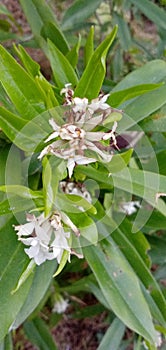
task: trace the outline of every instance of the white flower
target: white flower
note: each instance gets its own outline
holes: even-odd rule
[[[109,109],[110,111],[110,106],[106,103],[105,103],[107,99],[109,96],[109,94],[105,95],[102,96],[101,94],[98,98],[92,100],[88,107],[88,109],[92,115],[95,112],[100,109],[101,110],[105,110]]]
[[[68,300],[64,299],[61,295],[58,295],[57,299],[54,304],[52,311],[52,312],[56,312],[56,313],[60,314],[65,312],[69,304]]]
[[[125,202],[120,204],[120,210],[128,215],[130,215],[136,212],[138,208],[141,208],[141,205],[139,201],[131,201],[129,202]]]
[[[23,225],[13,226],[17,232],[18,238],[21,242],[30,247],[24,250],[31,260],[33,258],[36,264],[39,265],[48,260],[57,259],[58,263],[60,263],[64,250],[68,252],[68,259],[70,262],[70,257],[71,251],[69,243],[70,232],[64,231],[62,220],[62,216],[57,212],[50,217],[45,218],[43,213],[39,216],[35,218],[35,215],[27,214],[27,221],[30,221]],[[72,228],[76,229],[75,225],[73,224]],[[71,220],[67,223],[71,224]]]

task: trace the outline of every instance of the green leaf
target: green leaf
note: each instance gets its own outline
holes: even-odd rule
[[[12,193],[19,196],[23,198],[30,199],[41,198],[43,197],[42,192],[38,191],[33,191],[27,187],[19,185],[3,185],[5,186],[0,186],[0,191],[7,193]]]
[[[62,88],[66,85],[64,84],[70,83],[74,86],[77,85],[78,79],[76,74],[72,66],[69,62],[67,58],[63,55],[53,43],[48,39],[48,44],[50,61],[53,72],[53,75],[57,85],[60,88]]]
[[[0,350],[13,350],[13,346],[11,333],[10,333],[8,334],[7,334],[2,342],[1,344],[0,342]]]
[[[66,57],[74,69],[75,69],[77,64],[78,60],[79,51],[81,42],[81,37],[80,34],[77,42],[73,48],[69,51],[68,52],[66,56]]]
[[[80,213],[69,213],[69,215],[68,215],[74,224],[79,228],[80,232],[80,238],[81,246],[83,246],[85,241],[84,238],[86,239],[86,244],[92,244],[96,245],[96,244],[98,240],[98,233],[96,225],[94,221],[84,212]],[[74,243],[75,245],[75,242]]]
[[[36,77],[35,76],[40,74],[40,65],[31,58],[31,57],[23,47],[24,46],[18,45],[18,48],[14,43],[14,49],[21,62],[22,62],[24,66],[30,75],[32,75],[32,77]]]
[[[150,312],[147,304],[144,298],[139,285],[137,277],[118,247],[110,237],[102,242],[102,247],[93,247],[93,246],[84,248],[85,257],[96,278],[102,292],[114,313],[130,328],[140,334],[151,343],[154,344],[156,336]]]
[[[118,172],[124,168],[126,167],[130,160],[133,152],[133,150],[131,149],[127,151],[120,154],[118,154],[114,155],[111,161],[111,162],[105,164],[105,166],[109,171],[111,174],[114,173]]]
[[[41,30],[41,34],[47,42],[47,39],[49,39],[59,50],[60,51],[65,55],[69,52],[69,46],[63,34],[60,30],[53,22],[48,22],[50,23],[45,23]]]
[[[85,167],[83,166],[77,166],[75,170],[76,175],[78,171],[83,174],[88,176],[88,177],[100,182],[104,184],[106,188],[114,185],[114,187],[122,190],[129,193],[133,194],[142,198],[148,203],[155,208],[165,216],[166,216],[166,206],[160,197],[157,201],[157,193],[165,193],[166,183],[166,176],[159,175],[159,174],[132,168],[124,167],[121,171],[113,173],[113,171],[111,176],[105,171],[103,167],[96,169],[90,165]],[[139,225],[135,224],[135,229],[133,225],[133,230],[139,229]],[[146,217],[144,222],[142,222],[142,226],[149,218],[150,217]],[[111,161],[110,164],[111,167]]]
[[[55,202],[55,200],[59,184],[59,182],[63,177],[66,169],[64,161],[58,158],[54,157],[49,157],[51,158],[44,157],[43,162],[43,171],[42,175],[43,183],[43,191],[45,206],[45,216],[49,215]]]
[[[29,200],[29,202],[27,199],[23,199],[17,196],[13,196],[8,199],[0,202],[0,215],[12,214],[12,213],[14,214],[25,211],[29,211],[31,209],[36,208],[35,202]]]
[[[146,120],[140,123],[141,128],[146,132],[153,132],[151,131],[158,132],[166,132],[166,117],[162,116],[161,115],[161,118],[159,114],[159,119],[156,119]],[[158,117],[158,112],[157,115]]]
[[[41,93],[43,97],[43,101],[44,101],[47,108],[52,108],[58,105],[60,105],[59,104],[56,98],[53,90],[53,86],[49,83],[41,73],[40,70],[40,65],[31,58],[31,57],[24,48],[20,45],[19,44],[17,48],[14,44],[14,48],[20,60],[28,72],[35,80],[35,82]]]
[[[120,122],[118,126],[118,132],[126,130],[135,125],[139,122],[144,119],[151,114],[156,111],[166,103],[166,85],[165,85],[153,91],[151,91],[142,96],[140,96],[134,101],[129,104],[123,109],[124,111],[124,117]]]
[[[41,350],[57,350],[57,348],[53,339],[45,323],[41,318],[37,317],[35,319],[31,321],[27,321],[24,325],[24,330],[29,340]]]
[[[138,0],[140,1],[134,0],[128,0],[133,4],[134,4],[140,9],[142,13],[159,27],[160,27],[166,30],[166,14],[163,9],[159,7],[159,6],[148,0]]]
[[[65,30],[70,30],[75,28],[76,25],[77,27],[80,23],[85,22],[86,19],[92,15],[102,2],[104,0],[90,0],[92,1],[84,0],[76,0],[68,9],[65,13],[62,22],[62,29]]]
[[[141,170],[129,168],[125,168],[119,172],[112,175],[114,184],[114,186],[127,192],[132,193],[142,198],[154,207],[159,210],[162,214],[166,216],[166,210],[165,212],[166,207],[160,198],[157,201],[157,196],[161,191],[161,193],[165,192],[166,186],[166,176],[159,175],[159,174]]]
[[[48,119],[49,121],[50,116],[49,112],[40,115],[29,122],[14,114],[2,107],[0,107],[0,126],[3,131],[14,144],[24,151],[33,152],[36,148],[48,134],[52,130],[49,126]]]
[[[65,194],[57,193],[56,200],[56,204],[60,209],[68,212],[71,213],[73,212],[77,214],[81,212],[80,211],[79,207],[82,207],[88,214],[92,214],[95,215],[96,213],[96,208],[84,198],[78,195],[69,194]]]
[[[45,0],[20,0],[20,3],[22,7],[26,17],[30,25],[32,32],[34,35],[37,42],[47,55],[47,47],[46,43],[44,39],[41,35],[41,31],[43,27],[49,23],[54,23],[54,24],[58,29],[58,26],[55,15]]]
[[[125,325],[117,318],[115,318],[106,332],[97,350],[119,350],[119,347],[122,339],[124,335],[125,329]]]
[[[0,310],[1,308],[0,321],[1,326],[0,329],[0,340],[4,338],[12,324],[18,313],[24,303],[30,289],[32,282],[32,275],[27,280],[13,296],[12,291],[16,287],[18,279],[26,267],[29,259],[26,255],[23,250],[22,244],[18,242],[16,235],[12,227],[13,221],[9,221],[6,225],[1,228],[0,233],[0,275]]]
[[[113,92],[122,90],[127,89],[136,85],[142,84],[143,81],[145,85],[146,84],[152,84],[161,82],[165,80],[166,76],[166,62],[162,60],[158,59],[152,61],[147,63],[140,68],[137,69],[130,73],[119,82],[112,90]]]
[[[13,329],[15,329],[19,327],[27,318],[34,310],[39,304],[43,298],[50,285],[54,272],[56,268],[57,264],[56,260],[51,260],[53,261],[47,261],[39,266],[36,266],[32,283],[31,288],[24,303],[22,307],[17,315],[13,324]]]
[[[0,45],[0,79],[3,86],[19,113],[22,114],[23,118],[29,120],[38,114],[45,110],[45,105],[43,101],[43,97],[40,91],[37,87],[34,81],[28,74],[4,48]]]
[[[117,31],[117,27],[114,27],[113,31],[107,36],[103,42],[99,45],[95,51],[86,67],[78,84],[75,91],[75,96],[82,97],[80,98],[86,97],[91,100],[92,99],[97,97],[101,88],[105,75],[106,69],[105,64],[106,56],[111,45],[116,35]]]
[[[119,245],[121,250],[137,275],[146,288],[146,294],[150,294],[150,295],[153,300],[155,305],[155,309],[154,313],[160,323],[166,324],[166,301],[160,287],[155,279],[151,273],[149,269],[149,259],[147,255],[147,250],[149,249],[149,245],[144,236],[141,232],[132,233],[132,226],[126,218],[121,225],[112,233],[112,237],[115,242]],[[107,225],[109,221],[110,219],[107,221]],[[155,314],[157,309],[157,315]]]
[[[133,86],[130,88],[118,91],[112,92],[108,98],[107,101],[108,105],[109,104],[113,107],[117,107],[122,104],[122,103],[135,97],[141,95],[145,94],[148,92],[156,89],[162,85],[162,83],[158,83],[160,84],[142,84],[134,86]]]
[[[120,41],[120,44],[123,50],[125,51],[129,51],[131,47],[132,43],[131,34],[129,28],[129,27],[126,20],[125,21],[121,14],[116,13],[118,12],[113,11],[113,23],[117,25],[118,25],[118,31],[117,35]]]
[[[84,50],[84,65],[86,68],[86,66],[90,60],[94,52],[94,26],[91,26],[86,42]]]
[[[60,263],[58,267],[53,276],[54,277],[55,277],[60,274],[61,270],[62,271],[66,264],[69,256],[69,252],[65,250],[64,249]]]

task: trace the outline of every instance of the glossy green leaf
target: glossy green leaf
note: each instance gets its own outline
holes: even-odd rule
[[[48,120],[51,116],[48,114],[40,115],[32,120],[28,122],[20,117],[10,112],[4,108],[0,106],[0,126],[3,131],[14,144],[24,151],[33,152],[36,148],[48,134],[52,130],[49,126]]]
[[[122,339],[124,335],[125,329],[125,325],[117,318],[115,318],[106,332],[97,350],[119,350],[119,347]]]
[[[156,173],[153,173],[136,169],[130,169],[124,168],[121,172],[113,174],[112,177],[113,175],[114,186],[127,192],[132,193],[142,198],[154,207],[159,210],[162,214],[166,216],[166,206],[162,200],[157,198],[158,193],[162,193],[165,192],[166,186],[166,176],[163,176]]]
[[[0,79],[3,86],[16,108],[23,118],[29,120],[38,114],[44,111],[45,107],[42,94],[35,84],[33,80],[16,61],[1,45],[0,47]]]
[[[50,23],[45,23],[41,30],[41,34],[47,42],[47,39],[49,39],[59,50],[60,51],[65,55],[67,54],[69,50],[69,46],[63,34],[59,28],[53,23],[55,22],[48,22]]]
[[[7,193],[12,193],[19,196],[23,198],[29,199],[36,198],[41,198],[43,197],[42,192],[38,191],[33,191],[30,189],[24,186],[18,185],[3,185],[5,186],[0,186],[0,191]]]
[[[139,285],[136,275],[119,249],[119,248],[109,236],[109,239],[103,241],[101,246],[95,247],[93,246],[84,248],[84,253],[89,265],[92,270],[107,301],[114,312],[127,326],[143,336],[146,339],[150,341],[150,343],[154,343],[156,335],[155,332],[148,306],[144,298]]]
[[[54,157],[50,157],[49,159],[45,157],[44,156],[43,163],[43,171],[42,175],[43,183],[43,191],[45,206],[45,216],[49,215],[52,208],[55,203],[55,199],[57,192],[59,184],[59,181],[63,178],[66,169],[64,161],[58,158]]]
[[[69,213],[68,215],[72,221],[80,231],[80,238],[81,246],[84,245],[84,237],[86,240],[86,244],[92,244],[96,245],[98,240],[98,231],[95,222],[91,219],[89,215],[88,216],[85,212],[81,212],[79,213]],[[75,240],[74,243],[75,245]],[[72,211],[74,212],[74,210]],[[73,247],[75,247],[74,245]],[[79,245],[78,246],[79,248]],[[77,249],[77,246],[76,247]]]
[[[146,289],[146,293],[149,293],[154,301],[155,305],[155,313],[158,308],[157,317],[158,315],[158,321],[162,323],[162,324],[166,323],[166,301],[160,287],[149,269],[147,250],[150,248],[145,238],[141,232],[132,233],[132,226],[126,219],[112,234],[113,240],[119,245],[121,250],[139,278],[144,285]]]
[[[164,85],[156,90],[148,92],[147,94],[140,96],[134,101],[127,105],[124,109],[124,116],[123,120],[121,120],[118,126],[118,131],[122,131],[126,130],[135,125],[156,111],[163,106],[166,102],[166,85]]]
[[[27,321],[24,325],[24,330],[29,340],[41,350],[57,350],[57,348],[53,339],[50,332],[49,332],[48,328],[45,323],[42,319],[38,317],[31,321]]]
[[[53,261],[47,261],[39,266],[36,266],[35,272],[31,287],[28,294],[26,299],[22,307],[16,317],[13,324],[13,329],[15,329],[19,327],[35,309],[43,298],[48,289],[52,279],[54,272],[56,269],[57,264],[56,260],[51,260]]]
[[[158,132],[166,132],[166,117],[161,116],[161,118],[159,115],[159,119],[146,120],[140,123],[141,128],[146,132],[153,132],[151,131]],[[157,115],[158,117],[158,112]]]
[[[116,91],[127,89],[136,85],[142,84],[143,81],[145,85],[146,84],[152,84],[162,82],[165,80],[166,76],[166,62],[162,60],[158,59],[157,59],[147,63],[140,68],[137,69],[130,73],[119,82],[112,90],[113,92]]]
[[[17,55],[27,71],[35,80],[35,82],[43,97],[43,101],[44,101],[47,108],[52,108],[58,105],[60,105],[59,104],[55,96],[52,85],[47,81],[45,77],[41,74],[40,69],[40,65],[31,58],[31,57],[24,48],[20,45],[19,44],[17,48],[15,44],[14,48],[17,54]]]
[[[77,85],[78,79],[76,74],[72,66],[69,62],[68,60],[58,49],[50,40],[48,40],[48,44],[50,61],[53,73],[54,78],[56,83],[59,88],[63,88],[67,83],[71,83],[73,87],[76,85]]]
[[[1,326],[0,329],[0,340],[4,338],[12,324],[16,316],[24,303],[30,289],[32,282],[32,277],[31,275],[18,291],[14,294],[12,294],[12,290],[16,287],[18,279],[27,265],[29,260],[23,250],[22,244],[18,243],[16,235],[12,226],[13,221],[9,221],[6,225],[1,228],[0,233],[0,269],[1,273],[0,284],[0,310],[1,308],[0,321]]]
[[[113,31],[107,36],[103,42],[99,45],[95,51],[86,67],[78,84],[75,91],[75,96],[84,97],[86,97],[91,100],[92,99],[97,97],[100,91],[104,78],[106,70],[105,64],[106,56],[111,45],[116,35],[117,31],[117,27],[114,27]]]
[[[78,214],[80,213],[80,211],[79,207],[81,207],[87,212],[94,215],[96,214],[96,208],[84,198],[78,195],[69,194],[65,194],[57,193],[56,200],[56,205],[62,210],[72,213],[73,211]]]
[[[111,105],[113,107],[117,107],[123,103],[124,102],[140,95],[146,94],[148,92],[156,89],[162,85],[161,83],[157,84],[143,84],[137,85],[127,89],[114,92],[111,93],[107,100],[107,103]]]
[[[142,13],[159,27],[160,27],[166,30],[166,14],[163,9],[158,6],[149,0],[138,0],[140,1],[134,0],[128,0],[133,4],[134,4],[140,9]]]
[[[141,197],[155,208],[165,216],[166,216],[166,206],[160,197],[157,201],[157,193],[165,193],[166,183],[166,177],[158,174],[136,169],[133,169],[125,167],[120,171],[109,175],[108,172],[104,171],[103,167],[96,169],[92,166],[82,167],[84,166],[77,166],[75,172],[79,171],[83,174],[87,175],[88,177],[100,182],[104,184],[106,188],[114,185],[114,187]],[[148,220],[148,216],[146,219]]]
[[[35,76],[40,74],[40,65],[31,58],[31,57],[23,47],[24,46],[18,45],[18,48],[14,43],[14,49],[21,62],[22,62],[24,66],[30,75],[32,75],[32,77],[36,77]]]
[[[66,57],[74,69],[76,68],[78,61],[79,56],[77,55],[79,55],[79,51],[81,43],[81,37],[80,34],[77,42],[71,50],[69,51],[68,52],[66,56]]]
[[[94,13],[94,12],[99,6],[103,0],[91,0],[90,2],[87,0],[80,0],[82,1],[76,0],[67,10],[64,15],[62,22],[62,29],[65,30],[69,30],[74,29],[74,27],[79,25],[81,21],[82,22],[86,22],[85,21],[88,17]]]
[[[105,165],[107,169],[108,169],[111,174],[114,173],[118,172],[124,168],[125,167],[126,167],[130,160],[133,152],[133,150],[131,149],[127,151],[120,154],[118,154],[114,155],[110,163],[106,164]]]
[[[24,199],[17,196],[13,196],[8,199],[8,200],[6,199],[0,202],[0,215],[12,214],[12,213],[14,214],[25,211],[30,211],[28,210],[33,209],[36,207],[35,202],[28,200],[24,198]]]
[[[41,35],[41,31],[44,25],[50,23],[54,23],[55,26],[58,27],[55,14],[53,12],[50,7],[45,0],[28,0],[30,1],[24,0],[20,0],[20,3],[22,7],[26,17],[30,25],[32,32],[34,35],[36,40],[40,46],[45,52],[47,55],[47,46],[45,40]]]
[[[10,333],[6,335],[4,339],[0,344],[0,350],[13,350],[13,345],[11,333]]]
[[[85,46],[84,49],[84,65],[86,68],[86,66],[90,60],[94,52],[94,26],[91,26],[88,36],[86,40]]]
[[[105,237],[111,236],[114,241],[119,247],[121,251],[132,267],[140,281],[143,288],[144,295],[149,305],[152,314],[155,319],[163,325],[166,325],[166,300],[159,285],[150,270],[151,265],[149,255],[146,253],[149,252],[150,246],[147,240],[143,234],[137,230],[136,234],[132,232],[132,225],[127,219],[121,218],[120,213],[115,217],[115,222],[109,214],[107,207],[106,212],[100,204],[100,220],[98,220],[97,224],[99,235],[99,240],[101,240]],[[98,204],[98,210],[99,208],[99,202]]]

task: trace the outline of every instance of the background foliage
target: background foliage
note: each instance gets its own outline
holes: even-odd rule
[[[70,301],[69,317],[81,319],[104,313],[108,331],[98,334],[98,350],[144,349],[143,338],[149,349],[156,349],[155,340],[155,328],[162,334],[163,341],[160,348],[164,350],[166,346],[164,342],[166,316],[165,287],[166,207],[165,203],[166,183],[165,151],[166,123],[165,111],[166,99],[166,66],[165,59],[166,25],[165,3],[146,0],[106,1],[69,1],[19,0],[32,32],[31,36],[24,34],[20,25],[2,3],[0,7],[2,17],[0,24],[0,37],[3,44],[0,48],[0,94],[1,98],[0,115],[0,170],[1,199],[0,210],[0,269],[1,273],[0,286],[0,336],[2,349],[12,349],[15,330],[23,323],[24,334],[40,349],[57,349],[50,331],[63,318],[63,314],[51,313],[59,294]],[[52,278],[57,267],[55,261],[49,261],[38,267],[31,267],[22,245],[18,242],[12,225],[23,220],[25,212],[37,207],[49,212],[50,206],[47,195],[49,188],[60,202],[55,190],[60,180],[66,177],[63,169],[50,161],[43,169],[36,157],[43,146],[43,140],[51,130],[45,121],[41,126],[41,115],[48,121],[48,111],[62,104],[61,88],[69,81],[75,89],[75,96],[86,97],[90,100],[97,97],[100,91],[111,93],[107,101],[113,108],[123,109],[123,117],[118,123],[118,139],[120,151],[116,151],[112,161],[106,167],[101,164],[75,167],[74,180],[78,182],[95,183],[99,186],[100,194],[94,206],[97,211],[97,217],[93,208],[88,212],[90,223],[95,222],[99,238],[98,245],[90,245],[84,248],[85,259],[79,260],[74,256],[57,277]],[[26,47],[41,49],[49,63],[49,72],[41,71],[40,66],[26,51]],[[141,200],[141,208],[130,216],[121,212],[119,203]],[[83,232],[90,242],[95,243],[92,229]],[[81,299],[86,305],[80,311]],[[90,186],[90,190],[95,194],[95,189]],[[65,206],[66,197],[61,204]],[[55,167],[57,176],[54,180]],[[42,175],[45,180],[42,185]],[[80,221],[77,215],[75,221]],[[86,302],[90,297],[92,302]],[[70,214],[71,208],[66,209]]]

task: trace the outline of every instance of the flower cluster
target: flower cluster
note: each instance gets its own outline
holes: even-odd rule
[[[66,119],[66,123],[59,125],[53,117],[49,121],[53,131],[45,141],[46,143],[51,141],[42,151],[39,156],[39,159],[42,159],[44,155],[51,154],[63,159],[67,160],[67,166],[69,174],[69,177],[71,177],[76,164],[88,164],[100,160],[104,162],[108,162],[112,160],[112,155],[110,152],[110,148],[103,144],[104,141],[109,140],[116,146],[116,140],[115,133],[117,126],[117,122],[114,122],[112,129],[108,132],[95,130],[98,126],[102,124],[107,117],[114,111],[112,109],[106,102],[109,95],[101,95],[89,103],[87,98],[74,97],[74,93],[69,84],[67,84],[64,89],[61,90],[61,94],[65,94],[65,101],[64,105],[68,107],[65,114]],[[92,156],[87,155],[90,150]]]
[[[37,217],[32,214],[27,214],[27,223],[22,225],[14,226],[15,230],[19,232],[17,232],[18,238],[21,242],[30,247],[24,250],[31,260],[33,258],[36,264],[39,265],[48,260],[57,259],[57,262],[60,264],[62,256],[64,251],[68,251],[68,261],[70,261],[70,256],[72,252],[69,245],[70,231],[69,227],[74,231],[76,235],[80,235],[78,229],[64,213],[55,212],[55,213],[48,217],[44,217],[44,213]],[[68,231],[66,232],[63,225],[63,222],[68,225]]]

